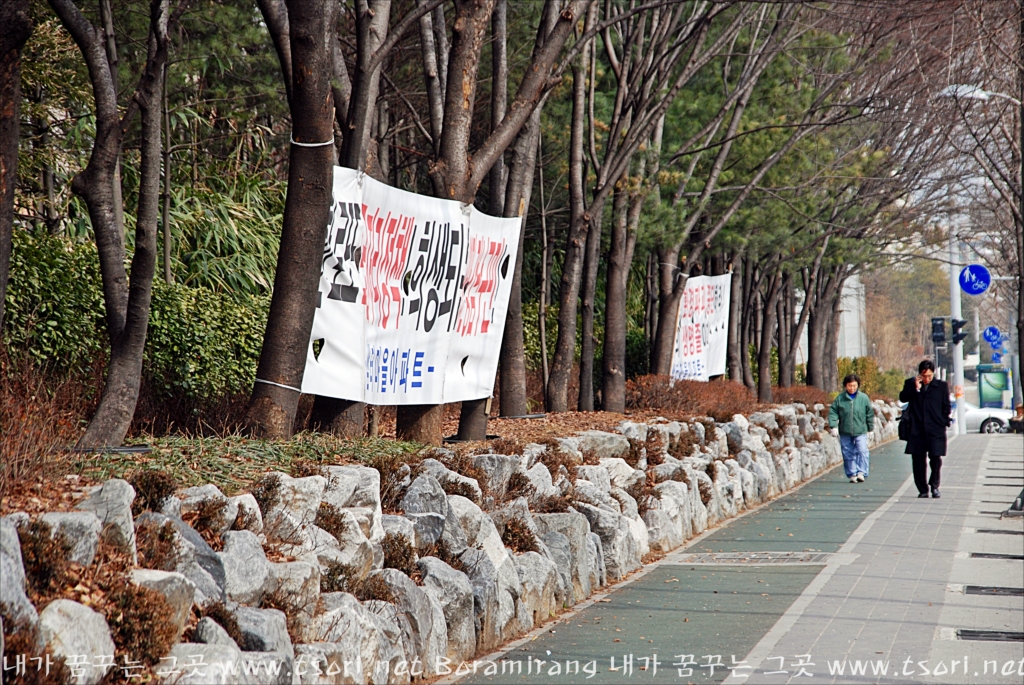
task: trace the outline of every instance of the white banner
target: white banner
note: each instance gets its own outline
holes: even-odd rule
[[[521,220],[491,217],[458,202],[426,197],[393,188],[346,168],[334,168],[333,208],[326,236],[317,306],[301,392],[383,405],[436,404],[490,397],[497,367],[517,248]]]
[[[672,360],[671,375],[674,379],[707,381],[709,377],[725,373],[728,338],[728,326],[731,274],[719,276],[701,276],[688,278],[680,304]]]

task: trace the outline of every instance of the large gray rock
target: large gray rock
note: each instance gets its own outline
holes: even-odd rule
[[[309,526],[305,531],[303,545],[297,547],[283,546],[282,551],[293,555],[299,560],[318,563],[322,570],[326,570],[327,564],[331,562],[343,564],[353,569],[357,577],[362,578],[371,570],[374,562],[374,548],[364,534],[362,527],[350,509],[341,510],[336,526],[329,532],[317,526]]]
[[[692,513],[689,489],[685,483],[676,481],[666,481],[655,486],[657,510],[663,512],[671,521],[671,526],[659,529],[659,547],[664,551],[678,547],[684,541],[695,534],[692,527]],[[655,534],[652,528],[651,535],[653,548]]]
[[[575,467],[577,479],[586,480],[594,487],[603,492],[607,493],[611,486],[610,476],[607,469],[599,465],[583,465]]]
[[[618,458],[607,458],[600,461],[601,466],[607,470],[611,486],[627,489],[638,481],[642,481],[646,476],[644,471],[631,467],[624,459]]]
[[[744,431],[734,422],[730,421],[722,424],[719,426],[725,433],[728,445],[729,453],[735,454],[743,449]]]
[[[210,530],[216,533],[221,533],[230,529],[234,523],[238,512],[238,501],[229,499],[213,484],[187,488],[181,492],[180,516],[187,517],[200,514],[205,507],[207,511],[217,511],[216,515],[210,517]]]
[[[543,623],[556,614],[560,604],[557,598],[561,584],[558,571],[553,562],[536,552],[528,552],[513,557],[521,586],[520,599],[528,624],[521,626],[522,630],[527,631]]]
[[[536,536],[538,531],[532,517],[527,501],[525,497],[520,497],[506,503],[499,508],[489,513],[491,519],[500,536],[504,536],[506,526],[509,521],[514,520],[519,521]]]
[[[520,456],[512,455],[484,454],[472,457],[473,464],[481,469],[489,476],[487,485],[490,495],[497,500],[503,500],[512,474],[518,471],[524,471]]]
[[[193,630],[192,637],[192,642],[204,644],[213,644],[222,645],[239,649],[238,646],[223,627],[213,619],[209,617],[201,618]]]
[[[441,536],[441,540],[445,545],[449,553],[457,556],[463,552],[469,545],[468,539],[464,529],[455,509],[450,506],[448,512],[444,525],[444,528]]]
[[[381,523],[382,511],[380,495],[380,474],[375,468],[357,465],[325,466],[324,471],[329,480],[323,496],[325,501],[339,508],[348,510],[355,516],[367,538],[372,542],[378,542],[384,537],[384,530]]]
[[[600,538],[597,534],[592,532],[587,535],[587,553],[589,561],[590,575],[590,585],[594,591],[603,586],[607,585],[608,581],[607,569],[604,560],[603,546]]]
[[[138,586],[144,587],[159,593],[166,599],[173,612],[172,622],[176,627],[176,635],[180,638],[191,613],[195,592],[195,585],[181,573],[148,569],[138,569],[132,569],[130,575],[131,581]]]
[[[89,490],[85,498],[76,505],[76,509],[94,513],[103,525],[103,534],[111,543],[132,556],[133,561],[137,563],[135,531],[132,516],[131,506],[135,496],[135,489],[124,479],[111,479],[102,484]]]
[[[50,512],[42,514],[39,518],[50,527],[52,538],[61,537],[72,545],[68,560],[86,567],[91,564],[96,554],[103,526],[98,517],[92,512],[78,512]]]
[[[89,664],[106,656],[115,656],[115,647],[107,622],[101,614],[82,604],[65,599],[51,601],[39,615],[39,624],[40,636],[46,647],[55,657],[69,659],[74,655],[90,655]],[[82,672],[72,681],[78,684],[89,684],[98,683],[105,675],[104,669],[90,666],[82,668]]]
[[[292,620],[294,628],[297,632],[297,639],[303,641],[311,639],[313,620],[317,612],[317,606],[320,595],[320,585],[321,575],[319,566],[316,562],[295,561],[271,564],[271,576],[270,591],[281,604]]]
[[[0,606],[4,619],[8,621],[8,626],[24,621],[28,625],[35,625],[38,620],[37,611],[28,599],[25,588],[25,578],[20,541],[17,530],[10,517],[2,517],[0,521]]]
[[[629,440],[625,436],[608,432],[593,430],[588,430],[578,434],[578,448],[584,452],[592,452],[598,459],[611,458],[618,458],[628,454],[630,449]]]
[[[629,440],[634,440],[642,443],[646,441],[648,434],[648,425],[645,423],[632,422],[627,420],[619,423],[617,429],[623,436]]]
[[[616,514],[621,514],[622,510],[619,502],[609,494],[608,490],[603,490],[586,480],[578,480],[574,489],[575,499],[578,502],[583,502],[603,509]],[[602,467],[594,467],[593,468],[599,469]]]
[[[499,569],[509,560],[509,556],[492,519],[470,500],[460,496],[454,495],[448,497],[449,505],[464,531],[468,547],[481,550],[489,557],[495,569]]]
[[[477,480],[449,469],[436,459],[429,458],[423,460],[421,466],[422,472],[430,475],[438,481],[442,486],[456,484],[463,490],[473,493],[470,499],[479,504],[482,499],[482,492]]]
[[[535,490],[530,500],[534,502],[560,495],[561,491],[554,486],[551,473],[543,463],[537,462],[526,471],[526,475]]]
[[[161,530],[169,523],[173,529],[173,543],[177,553],[176,562],[173,567],[160,569],[180,572],[196,586],[195,603],[201,605],[210,600],[221,601],[225,599],[226,576],[222,560],[197,532],[179,519],[175,519],[153,512],[145,512],[136,519],[136,526],[141,539],[161,535]]]
[[[443,537],[446,521],[445,515],[433,512],[425,512],[423,513],[408,513],[404,515],[411,523],[415,532],[415,547],[420,550],[425,550],[439,541]]]
[[[417,477],[407,489],[400,503],[402,510],[408,514],[434,513],[440,515],[442,519],[446,516],[448,508],[447,495],[438,481],[427,472]]]
[[[382,518],[382,526],[386,534],[389,533],[405,538],[408,543],[415,547],[417,542],[416,533],[413,523],[408,519],[402,516],[384,514]]]
[[[394,667],[406,658],[401,639],[401,628],[395,618],[395,605],[383,602],[368,602],[364,605],[349,593],[326,593],[322,596],[324,611],[316,618],[316,642],[296,646],[297,659],[304,655],[319,662],[322,655],[328,666],[322,670],[328,673],[332,662],[337,665],[334,670],[340,670],[339,677],[333,681],[308,678],[302,678],[300,682],[379,683],[390,682],[386,674],[394,672]],[[416,655],[410,654],[407,658],[411,659]]]
[[[564,534],[556,531],[550,531],[540,537],[544,547],[544,553],[554,564],[559,574],[560,586],[558,600],[559,606],[567,605],[573,603],[573,588],[571,567],[572,563],[572,557],[569,540]]]
[[[254,496],[250,493],[243,493],[243,494],[229,498],[229,506],[235,507],[236,515],[236,521],[242,524],[234,528],[241,530],[243,529],[252,531],[254,534],[259,535],[263,532],[263,522],[262,513]]]
[[[561,533],[568,540],[570,557],[568,570],[572,589],[572,604],[577,603],[588,597],[592,591],[590,581],[589,558],[587,550],[587,536],[590,532],[588,521],[584,516],[574,510],[566,513],[534,514],[533,517],[542,538],[550,547],[546,535],[551,532]]]
[[[299,478],[294,478],[282,473],[276,473],[280,483],[277,502],[264,515],[264,532],[270,542],[301,545],[305,542],[307,529],[315,523],[317,515],[327,484],[327,478],[318,475]]]
[[[651,548],[664,553],[671,551],[682,545],[684,540],[681,527],[666,511],[656,508],[651,508],[644,513],[643,520],[648,529]]]
[[[223,550],[217,554],[222,563],[225,576],[225,592],[229,600],[245,604],[258,604],[270,588],[271,580],[271,563],[267,560],[262,546],[256,535],[249,530],[225,532],[222,536]]]
[[[292,643],[287,630],[287,621],[285,613],[276,609],[262,609],[244,606],[239,606],[234,613],[242,638],[242,643],[238,646],[245,652],[281,652],[290,656],[294,655]]]
[[[577,508],[588,519],[591,530],[599,536],[602,543],[605,565],[609,580],[618,581],[641,565],[641,554],[626,517],[588,504],[580,503]]]
[[[391,590],[396,608],[407,617],[412,628],[412,635],[416,653],[427,667],[427,673],[431,675],[439,657],[444,658],[448,654],[446,621],[442,605],[431,597],[407,576],[396,569],[384,569],[374,572],[374,577],[380,578]]]
[[[485,552],[469,547],[459,557],[465,569],[473,590],[474,606],[473,618],[476,641],[476,651],[487,653],[501,644],[501,627],[499,623],[498,572]]]
[[[423,590],[440,605],[445,619],[447,638],[447,657],[456,663],[470,659],[477,648],[474,621],[474,600],[473,587],[467,575],[454,569],[443,561],[433,557],[424,557],[418,561],[418,567],[423,576]]]

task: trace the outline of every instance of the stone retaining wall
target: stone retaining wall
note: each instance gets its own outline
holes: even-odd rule
[[[382,512],[379,472],[361,465],[327,466],[321,474],[296,479],[280,473],[277,497],[261,511],[252,493],[227,498],[213,485],[184,489],[157,511],[131,517],[134,490],[125,480],[111,480],[91,491],[74,512],[43,514],[53,531],[72,540],[74,561],[91,564],[103,533],[134,555],[137,547],[169,524],[178,553],[173,571],[135,568],[130,580],[164,594],[173,609],[175,626],[181,636],[194,606],[220,600],[235,616],[242,638],[237,642],[212,618],[203,618],[191,631],[191,642],[178,643],[155,669],[165,683],[404,683],[440,674],[474,655],[491,651],[640,568],[651,552],[666,554],[710,527],[781,494],[842,460],[838,444],[825,427],[825,407],[794,404],[716,424],[713,420],[621,422],[616,433],[589,431],[557,441],[575,472],[551,473],[542,461],[545,445],[528,445],[521,455],[478,454],[470,460],[488,476],[486,486],[443,465],[447,455],[440,451],[407,477],[399,516]],[[96,660],[115,651],[105,617],[85,605],[65,599],[34,608],[26,596],[18,527],[29,523],[27,514],[14,514],[0,519],[0,600],[5,620],[38,626],[48,649],[77,665],[76,682],[96,683],[105,671]],[[384,565],[384,539],[404,538],[418,554],[412,576]],[[374,587],[389,598],[359,600],[352,593],[320,591],[338,568],[346,569],[350,582]],[[872,445],[896,438],[896,407],[876,401]],[[224,542],[217,552],[182,519],[206,506],[218,514],[206,523]],[[513,553],[502,541],[508,525],[532,532],[535,551]],[[333,507],[331,533],[314,524],[323,504]],[[565,512],[539,513],[561,496],[571,501]],[[509,489],[525,491],[524,496],[509,497]]]

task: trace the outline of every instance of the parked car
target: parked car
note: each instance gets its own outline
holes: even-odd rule
[[[975,431],[983,433],[1000,433],[1008,428],[1010,419],[1015,415],[1012,409],[980,408],[964,401],[966,423],[968,432]],[[907,403],[900,403],[901,414],[907,408]],[[955,407],[951,413],[955,418]],[[951,403],[956,401],[951,397]]]
[[[994,408],[980,408],[964,401],[967,428],[968,432],[973,431],[978,431],[982,433],[997,433],[1002,432],[1009,426],[1009,421],[1014,415],[1014,410]]]

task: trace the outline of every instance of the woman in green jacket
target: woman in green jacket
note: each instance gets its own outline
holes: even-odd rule
[[[844,391],[839,394],[830,406],[829,415],[829,425],[834,436],[839,438],[844,461],[845,472],[851,483],[864,482],[869,472],[869,455],[867,435],[874,427],[874,409],[866,393],[859,392],[860,378],[855,374],[849,374],[844,379]]]

